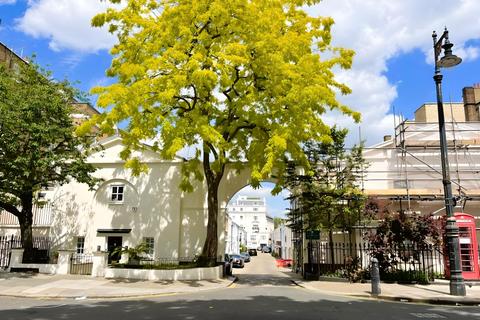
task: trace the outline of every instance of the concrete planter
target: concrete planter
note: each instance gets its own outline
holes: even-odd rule
[[[222,266],[216,266],[218,267],[202,268],[181,269],[167,270],[139,269],[105,268],[105,278],[120,278],[125,279],[148,280],[152,281],[167,280],[175,281],[178,280],[191,280],[195,281],[202,280],[216,280],[222,278]]]
[[[15,248],[11,250],[11,256],[9,268],[10,271],[22,271],[29,270],[40,273],[51,274],[68,274],[71,253],[75,251],[72,250],[59,250],[58,260],[56,264],[50,264],[28,263],[23,263],[22,260],[24,249],[20,248]]]

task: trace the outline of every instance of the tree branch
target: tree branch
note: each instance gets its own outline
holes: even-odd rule
[[[189,108],[185,108],[181,107],[180,108],[185,111],[189,111],[193,110],[192,106],[188,100],[188,98],[192,99],[193,101],[195,98],[195,97],[177,96],[173,96],[173,98],[180,100],[186,103],[188,107]]]
[[[239,126],[235,128],[235,129],[231,134],[227,134],[227,137],[223,137],[229,142],[230,142],[233,140],[240,130],[245,129],[254,129],[256,126],[256,124],[247,124],[245,125]]]
[[[0,202],[0,208],[4,209],[5,210],[18,217],[21,213],[15,206],[5,202],[1,201]]]
[[[207,149],[210,149],[205,141],[203,144],[203,166],[205,175],[207,179],[207,184],[209,181],[213,181],[214,176],[210,166],[209,152],[207,152]]]
[[[219,157],[217,152],[214,147],[210,142],[205,142],[205,143],[212,152],[216,160],[218,160],[218,156]]]

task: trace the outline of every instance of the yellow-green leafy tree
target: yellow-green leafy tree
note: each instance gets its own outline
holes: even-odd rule
[[[92,91],[99,95],[98,105],[110,110],[92,120],[107,132],[113,130],[114,125],[120,122],[128,123],[122,134],[126,148],[122,155],[136,174],[143,169],[138,160],[131,157],[131,150],[140,147],[140,140],[155,139],[154,149],[167,159],[172,158],[184,147],[196,148],[195,156],[185,163],[181,188],[191,191],[193,179],[206,180],[208,207],[207,234],[200,260],[205,265],[213,265],[216,260],[218,244],[217,229],[218,203],[218,189],[228,163],[247,161],[252,171],[251,182],[255,187],[274,170],[283,170],[283,157],[300,160],[305,158],[300,144],[309,140],[324,141],[329,139],[330,128],[320,118],[328,110],[336,110],[359,121],[359,114],[337,101],[336,93],[348,94],[351,89],[335,80],[333,70],[337,68],[350,68],[354,51],[331,46],[331,28],[334,21],[328,17],[311,17],[300,7],[320,2],[312,0],[188,0],[182,1],[162,0],[110,0],[115,6],[93,17],[92,26],[109,26],[109,30],[118,37],[118,43],[110,50],[113,58],[107,75],[116,78],[116,83],[105,87],[97,87]]]

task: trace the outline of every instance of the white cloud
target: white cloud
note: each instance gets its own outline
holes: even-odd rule
[[[351,95],[339,98],[342,102],[362,113],[362,134],[368,145],[382,141],[383,135],[393,132],[393,117],[390,108],[397,95],[396,84],[389,83],[385,75],[388,60],[401,54],[419,49],[425,53],[427,63],[433,63],[431,34],[435,29],[440,35],[445,25],[449,27],[450,37],[455,44],[454,53],[462,57],[464,61],[471,61],[479,58],[480,48],[464,45],[468,40],[480,38],[480,20],[478,16],[480,5],[479,0],[458,0],[445,2],[441,0],[405,0],[401,1],[381,0],[347,0],[343,1],[325,0],[319,4],[306,10],[311,14],[317,16],[331,16],[336,21],[333,30],[333,44],[356,50],[353,69],[338,73],[337,78],[351,87],[353,91]],[[355,138],[350,137],[350,142],[358,142],[358,125],[336,114],[328,114],[326,122],[330,124],[336,123],[349,128]],[[419,106],[426,101],[418,101]]]
[[[0,0],[0,5],[6,5],[15,4],[16,2],[16,0]]]
[[[460,47],[455,49],[455,54],[461,57],[465,62],[475,60],[479,57],[480,51],[480,47],[468,46],[466,47]]]
[[[103,11],[107,8],[107,4],[98,0],[79,1],[75,0],[31,0],[23,17],[19,18],[17,22],[18,29],[27,34],[37,38],[45,38],[49,39],[49,45],[51,49],[57,51],[65,49],[70,49],[79,52],[94,52],[104,49],[108,49],[115,43],[115,37],[108,33],[106,28],[94,28],[90,26],[90,21],[95,14]]]
[[[334,17],[335,23],[333,30],[333,44],[354,49],[356,53],[352,70],[339,72],[338,78],[348,84],[353,90],[353,94],[342,98],[341,101],[361,112],[363,116],[362,130],[368,144],[379,142],[384,134],[390,134],[393,128],[390,108],[397,94],[396,84],[390,83],[384,74],[387,70],[388,60],[399,55],[418,49],[425,53],[425,61],[432,63],[431,51],[432,43],[431,34],[434,29],[440,34],[446,24],[449,28],[451,38],[455,45],[455,53],[461,56],[465,62],[479,59],[480,48],[465,43],[469,40],[478,39],[480,34],[480,20],[477,15],[480,10],[480,1],[476,0],[405,0],[401,1],[383,0],[324,0],[319,4],[306,10],[314,15]],[[97,13],[105,10],[107,3],[96,0],[81,1],[75,0],[30,0],[25,15],[18,20],[18,28],[31,36],[49,39],[52,50],[70,49],[79,52],[94,52],[111,47],[116,39],[104,29],[91,28],[90,19]],[[357,133],[357,125],[337,115],[328,115],[327,123],[341,123]],[[13,0],[0,0],[0,3],[9,3]],[[420,106],[425,101],[417,101]]]

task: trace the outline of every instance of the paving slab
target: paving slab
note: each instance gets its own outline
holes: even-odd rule
[[[356,283],[332,281],[325,280],[317,281],[304,281],[300,275],[292,273],[292,280],[298,285],[307,289],[318,291],[329,294],[388,300],[397,301],[435,304],[454,305],[480,305],[480,285],[476,283],[466,285],[466,297],[451,296],[449,290],[449,282],[444,280],[440,280],[435,283],[427,285],[388,283],[380,283],[381,293],[377,296],[372,295],[371,283]]]
[[[16,274],[14,273],[0,273],[0,296],[24,297],[39,298],[74,298],[78,299],[89,298],[93,299],[98,298],[127,298],[173,294],[223,288],[231,284],[235,278],[213,280],[191,281],[152,281],[94,278],[88,276],[31,274],[23,273]]]

